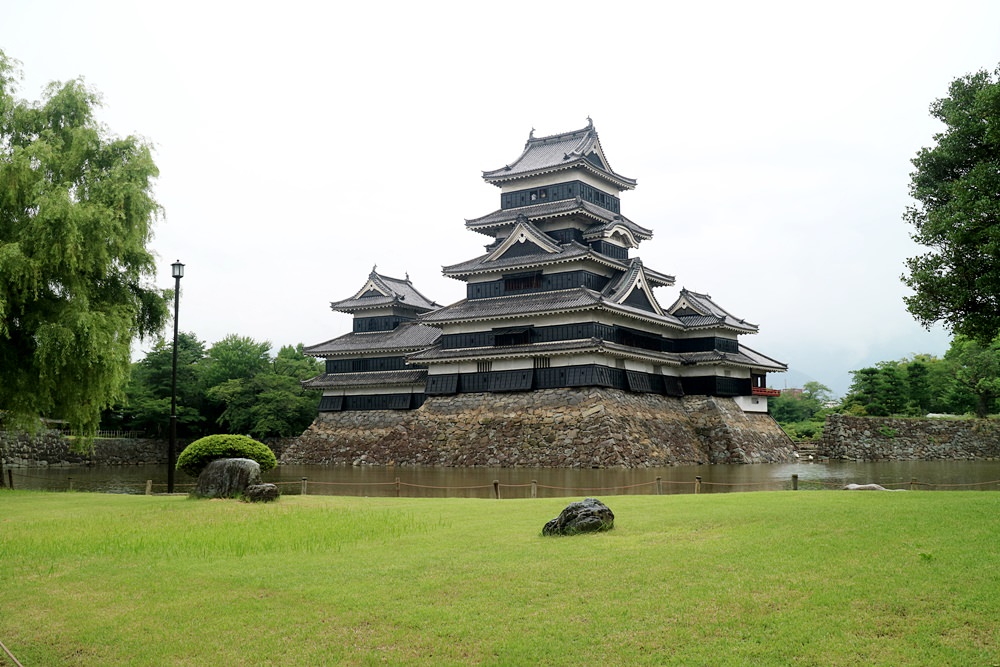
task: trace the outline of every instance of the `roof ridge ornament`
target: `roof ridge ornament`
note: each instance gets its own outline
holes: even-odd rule
[[[587,130],[588,129],[593,129],[594,127],[592,118],[588,115],[586,118],[588,122]]]

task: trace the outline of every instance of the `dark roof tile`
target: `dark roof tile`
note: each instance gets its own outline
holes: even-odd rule
[[[441,333],[439,329],[413,321],[403,323],[391,331],[363,333],[352,332],[326,342],[304,348],[303,352],[308,355],[318,357],[341,356],[347,354],[365,352],[398,352],[403,353],[433,345]]]
[[[594,152],[603,156],[603,150],[600,145],[598,135],[591,122],[588,126],[579,130],[537,138],[531,134],[522,153],[514,162],[499,169],[483,172],[483,178],[489,182],[498,184],[512,179],[576,167],[582,168],[612,183],[621,190],[635,188],[636,180],[618,174],[612,170],[605,157],[602,166],[590,161],[587,156]]]
[[[320,389],[397,386],[421,384],[425,382],[427,373],[426,369],[414,369],[410,370],[366,372],[362,373],[344,373],[324,374],[303,382],[302,387],[309,389]]]

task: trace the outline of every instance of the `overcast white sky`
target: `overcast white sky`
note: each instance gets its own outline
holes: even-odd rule
[[[926,110],[955,77],[1000,63],[1000,3],[989,0],[939,2],[433,2],[123,2],[84,0],[0,0],[0,49],[23,63],[22,98],[38,99],[45,82],[81,77],[104,94],[103,120],[115,134],[141,134],[154,144],[160,173],[155,192],[167,215],[156,226],[157,285],[171,288],[170,262],[185,262],[179,326],[211,344],[231,332],[280,345],[319,343],[350,330],[350,316],[330,312],[328,304],[359,290],[373,265],[390,276],[409,276],[422,293],[444,305],[464,297],[464,283],[442,277],[439,268],[480,255],[488,238],[465,230],[463,221],[499,209],[499,190],[481,180],[481,173],[517,158],[531,129],[540,135],[578,129],[592,116],[613,169],[640,182],[636,190],[622,194],[622,213],[655,233],[638,251],[647,266],[677,276],[677,286],[656,292],[666,306],[681,286],[709,294],[731,313],[761,325],[747,345],[789,364],[790,373],[769,378],[779,388],[818,379],[841,395],[850,383],[849,371],[887,359],[947,350],[949,335],[920,328],[903,307],[903,259],[918,252],[903,221],[912,156],[941,129]]]

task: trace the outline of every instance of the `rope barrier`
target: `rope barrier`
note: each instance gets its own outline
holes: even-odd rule
[[[773,486],[776,484],[782,484],[785,482],[781,480],[772,480],[774,481],[762,482],[729,483],[701,481],[701,485],[704,486],[739,487],[750,486]]]
[[[967,483],[941,484],[936,484],[917,482],[914,483],[926,486],[938,488],[955,488],[962,487],[962,488],[974,486],[1000,485],[1000,480],[992,480],[994,481]]]
[[[415,488],[438,489],[445,489],[466,490],[475,489],[492,488],[493,484],[468,486],[443,486],[421,485],[399,481],[399,485]]]
[[[762,482],[743,482],[729,483],[703,481],[658,480],[621,485],[598,487],[577,487],[552,485],[535,482],[527,483],[512,483],[498,482],[494,484],[447,486],[422,484],[400,480],[381,482],[348,482],[308,480],[309,486],[350,487],[394,487],[398,490],[402,487],[421,489],[464,491],[500,488],[508,489],[523,488],[544,489],[563,492],[578,493],[613,492],[655,486],[660,492],[664,485],[694,486],[696,494],[699,488],[717,487],[722,488],[762,488],[787,487],[789,480],[774,479]],[[1000,480],[964,483],[938,484],[923,482],[913,479],[908,482],[890,482],[879,484],[885,488],[920,488],[929,490],[940,489],[1000,486]],[[145,484],[104,480],[74,479],[72,475],[66,475],[66,479],[73,479],[69,488],[75,483],[82,483],[88,486],[114,484],[117,488],[126,487],[161,489],[167,487],[167,483],[154,483],[148,480]],[[843,489],[846,483],[814,479],[797,479],[798,487],[827,488]],[[58,478],[11,472],[15,478],[56,482]],[[278,486],[301,486],[302,480],[272,482]],[[195,488],[197,483],[174,484],[177,488]]]
[[[637,488],[643,486],[656,485],[655,481],[651,482],[647,482],[630,485],[621,485],[609,487],[563,487],[538,484],[536,488],[543,488],[557,490],[594,491],[605,491],[619,489]]]
[[[0,646],[10,659],[12,660],[16,667],[23,667],[23,666],[5,645],[0,640]]]
[[[315,484],[320,485],[343,486],[388,486],[395,485],[395,482],[334,482],[318,481],[308,480],[309,485],[313,485]],[[286,482],[288,483],[301,484],[300,480],[295,482]]]

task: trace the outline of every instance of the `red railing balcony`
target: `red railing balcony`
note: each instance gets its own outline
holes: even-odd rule
[[[759,387],[752,387],[752,395],[756,396],[777,397],[781,395],[781,390]]]

